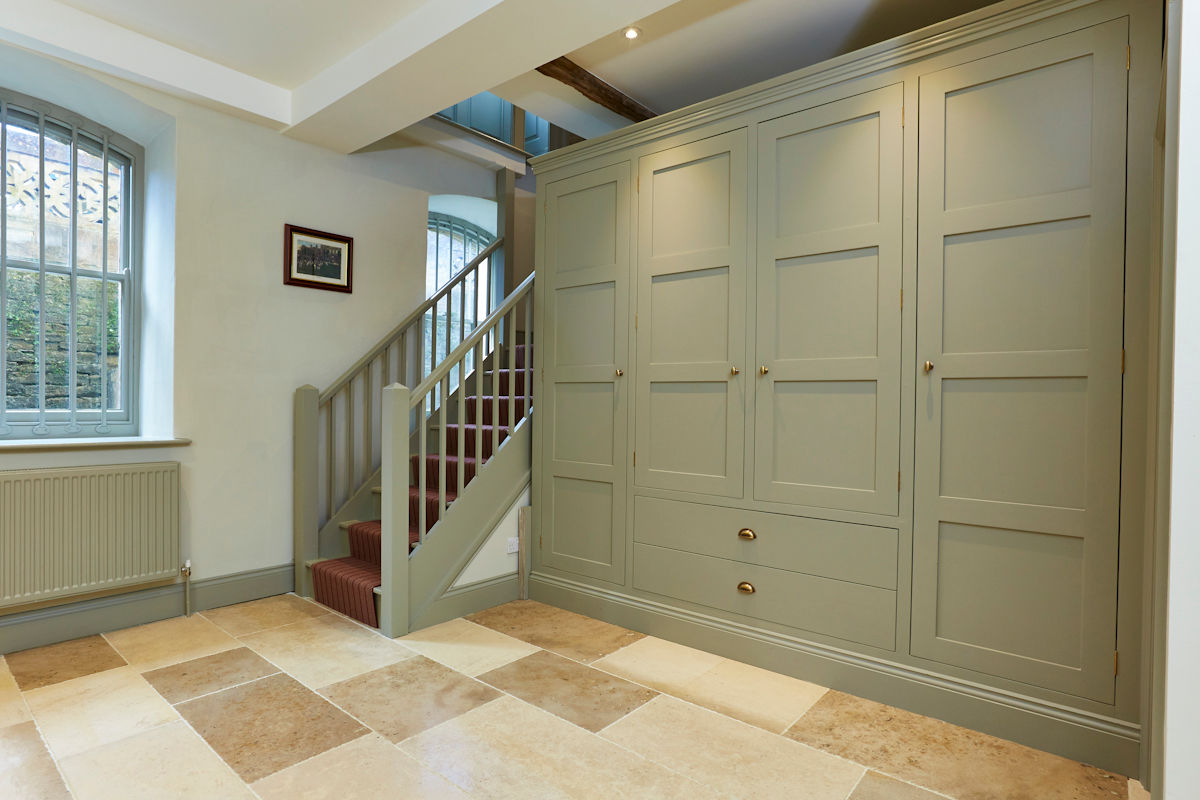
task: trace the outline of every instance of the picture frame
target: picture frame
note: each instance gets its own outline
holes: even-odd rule
[[[284,284],[347,293],[352,293],[353,238],[285,223],[284,238]]]

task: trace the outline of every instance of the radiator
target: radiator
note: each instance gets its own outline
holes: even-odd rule
[[[163,462],[74,468],[0,471],[0,615],[34,604],[53,604],[83,595],[127,590],[177,577],[180,567],[179,462]]]

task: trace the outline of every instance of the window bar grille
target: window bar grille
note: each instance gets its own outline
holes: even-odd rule
[[[77,357],[77,297],[78,227],[78,153],[79,147],[78,126],[71,126],[70,174],[68,190],[70,194],[70,216],[69,233],[70,241],[68,247],[70,273],[68,321],[68,404],[70,420],[67,429],[67,433],[77,433],[81,430],[77,417],[77,386],[78,380]]]
[[[8,151],[7,130],[8,104],[0,101],[0,167],[3,171],[3,184],[0,188],[0,434],[8,434],[12,430],[5,420],[7,408],[7,353],[8,349],[7,336],[7,258]]]
[[[39,294],[38,303],[39,310],[38,317],[38,422],[32,431],[36,435],[44,435],[49,432],[46,422],[46,337],[45,315],[46,311],[45,294],[46,289],[45,240],[45,201],[46,191],[45,150],[45,114],[38,112],[38,198],[39,202],[38,219]]]
[[[99,366],[100,380],[100,423],[95,430],[99,433],[106,433],[110,431],[107,419],[108,407],[107,353],[108,283],[109,223],[109,178],[110,166],[109,137],[105,134],[102,143],[102,202],[101,206],[102,224],[102,237],[101,256],[102,268],[101,295],[101,305],[99,314],[100,340]]]

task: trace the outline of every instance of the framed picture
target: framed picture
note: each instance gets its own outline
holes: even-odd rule
[[[352,291],[353,238],[291,225],[285,225],[284,262],[284,283],[288,285],[301,286],[348,293]]]

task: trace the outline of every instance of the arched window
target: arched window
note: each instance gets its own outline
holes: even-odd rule
[[[3,201],[0,210],[0,439],[137,434],[137,391],[135,321],[138,310],[138,221],[141,150],[136,144],[95,123],[44,102],[0,89],[0,160],[4,165]]]
[[[488,313],[491,287],[490,269],[481,269],[469,275],[428,313],[425,320],[424,375],[460,343]],[[427,231],[427,297],[431,297],[458,276],[496,238],[490,232],[461,218],[438,212],[429,212]],[[457,386],[457,376],[452,376],[452,383]]]

